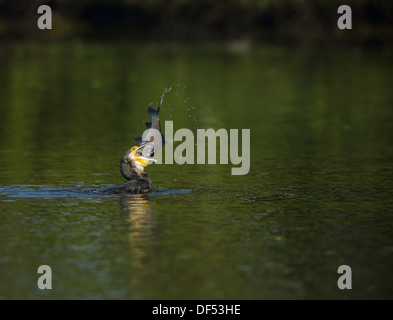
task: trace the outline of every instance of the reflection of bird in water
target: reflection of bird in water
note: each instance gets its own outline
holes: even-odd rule
[[[129,233],[128,233],[131,258],[131,262],[134,267],[143,268],[146,255],[146,250],[149,245],[149,240],[152,235],[152,229],[154,225],[154,218],[150,211],[149,200],[147,195],[137,194],[136,195],[132,195],[121,197],[120,204],[124,218],[129,228]]]
[[[120,205],[123,212],[127,221],[134,230],[138,230],[141,226],[143,224],[147,221],[150,216],[149,212],[150,208],[148,196],[140,194],[135,194],[137,195],[133,195],[122,197],[120,201]]]
[[[139,147],[135,146],[128,150],[121,159],[120,166],[120,172],[127,181],[120,185],[112,187],[102,191],[103,193],[110,194],[134,194],[145,193],[151,191],[152,185],[152,181],[148,174],[144,172],[144,167],[157,160],[152,158],[157,150],[165,145],[166,142],[164,137],[161,132],[159,116],[160,108],[164,95],[169,90],[165,90],[162,96],[159,104],[157,110],[150,107],[147,110],[152,119],[152,122],[146,124],[148,129],[146,134],[142,137],[135,138],[134,140],[141,144]]]

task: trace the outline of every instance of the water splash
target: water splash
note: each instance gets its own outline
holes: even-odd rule
[[[172,86],[166,88],[165,89],[162,94],[161,97],[158,107],[159,108],[160,108],[164,98],[165,94],[171,91],[172,90]]]
[[[194,123],[195,128],[198,128],[198,123],[197,118],[195,114],[196,108],[195,106],[191,104],[191,100],[190,97],[185,94],[185,92],[186,86],[181,87],[179,83],[174,83],[163,90],[160,100],[158,104],[158,108],[160,108],[164,100],[165,95],[170,92],[173,92],[176,97],[180,99],[180,101],[184,103],[187,111],[187,115],[190,120],[192,119]],[[173,116],[174,108],[169,104],[165,106],[166,113],[167,112],[169,112],[168,116],[170,120],[174,120],[174,114]]]
[[[188,118],[192,118],[196,129],[198,127],[198,123],[197,118],[195,115],[195,106],[191,104],[191,100],[190,97],[185,94],[185,89],[188,87],[184,86],[181,89],[179,84],[177,84],[172,86],[176,87],[175,96],[176,96],[185,104],[188,115]]]

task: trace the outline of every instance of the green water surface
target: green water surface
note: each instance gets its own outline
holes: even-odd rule
[[[255,46],[248,52],[232,52],[220,45],[104,43],[47,43],[0,44],[0,299],[393,299],[393,90],[392,51],[387,49],[333,48],[316,49]],[[188,128],[194,132],[199,128],[251,129],[250,172],[242,176],[231,175],[232,164],[156,164],[146,168],[153,181],[153,191],[147,195],[107,196],[93,192],[123,182],[119,169],[120,158],[144,129],[144,121],[149,121],[146,107],[156,105],[164,89],[173,86],[165,97],[161,114],[161,121],[173,121],[175,129]],[[339,265],[349,265],[352,271],[352,290],[340,290],[337,285]],[[49,265],[52,270],[52,290],[42,290],[37,287],[39,265]]]

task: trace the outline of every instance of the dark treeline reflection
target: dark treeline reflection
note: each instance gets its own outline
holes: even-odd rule
[[[26,1],[16,0],[0,0],[0,38],[9,39],[65,39],[76,38],[123,39],[143,41],[150,40],[174,40],[189,41],[200,40],[256,42],[264,42],[285,44],[312,43],[330,43],[376,45],[392,43],[393,4],[382,0],[365,0],[351,1],[344,4],[350,6],[353,14],[353,27],[351,31],[341,31],[337,28],[338,8],[342,3],[325,0],[314,1],[310,0],[293,1],[287,0],[268,1],[262,0],[251,0],[245,1],[237,0],[225,1],[205,0],[201,1],[165,0],[150,0],[146,1],[130,0],[111,1],[107,0],[86,0],[82,1],[56,0],[48,2],[43,0]],[[53,12],[53,29],[49,32],[41,32],[37,27],[37,8],[41,5],[50,5]]]

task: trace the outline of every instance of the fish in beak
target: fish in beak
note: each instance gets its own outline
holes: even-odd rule
[[[142,137],[133,138],[135,141],[139,143],[142,151],[142,157],[149,159],[153,162],[152,158],[158,149],[162,148],[167,142],[164,137],[161,131],[160,121],[159,117],[160,109],[165,93],[171,90],[170,88],[164,91],[161,97],[157,110],[151,107],[148,107],[147,110],[152,120],[151,122],[145,122],[147,129],[148,129]]]
[[[157,160],[150,157],[146,157],[145,158],[143,150],[148,147],[153,143],[151,142],[147,143],[146,143],[138,147],[136,146],[132,147],[132,154],[135,159],[136,160],[144,167],[152,163],[157,161]]]

